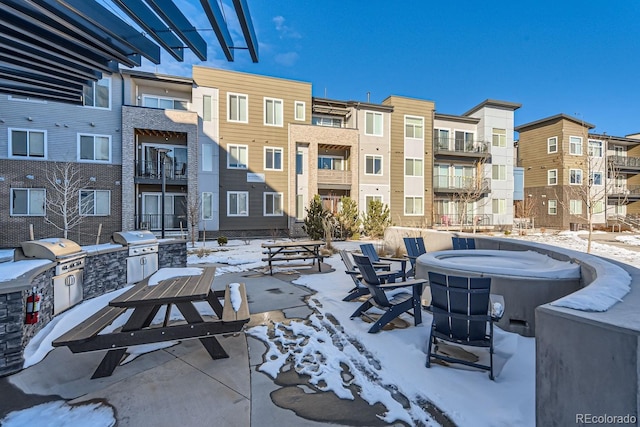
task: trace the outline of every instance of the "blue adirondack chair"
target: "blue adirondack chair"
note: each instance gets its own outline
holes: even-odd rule
[[[380,257],[378,254],[373,244],[367,243],[369,244],[361,244],[360,248],[363,255],[368,257],[376,268],[380,267],[384,265],[391,265],[391,262],[397,262],[401,264],[401,270],[403,274],[403,279],[407,280],[406,279],[406,266],[407,258]]]
[[[371,297],[356,310],[351,316],[352,319],[356,317],[363,316],[367,317],[374,322],[368,333],[375,333],[381,330],[385,325],[405,312],[412,315],[416,326],[422,322],[421,304],[420,300],[422,292],[423,286],[427,281],[419,279],[404,280],[400,282],[386,283],[382,283],[378,273],[376,273],[372,264],[370,258],[353,254],[353,259],[361,274],[363,284],[369,289]],[[372,306],[384,312],[379,318],[372,318],[366,313]],[[411,291],[401,292],[394,292],[393,296],[387,296],[386,291],[406,288],[411,288]]]
[[[475,240],[474,238],[452,237],[452,245],[454,250],[475,249]]]
[[[407,276],[411,277],[415,276],[416,264],[417,257],[427,252],[426,251],[425,245],[423,237],[404,237],[403,239],[407,252],[407,256],[410,262],[411,266],[410,270],[407,272]]]
[[[493,322],[500,320],[501,315],[493,315],[489,308],[491,278],[448,276],[439,273],[429,272],[429,283],[432,297],[431,304],[431,310],[433,317],[426,364],[428,369],[432,358],[442,360],[449,363],[458,363],[489,371],[490,379],[494,380],[493,369]],[[488,348],[490,353],[490,361],[489,366],[437,353],[439,340],[462,345]]]

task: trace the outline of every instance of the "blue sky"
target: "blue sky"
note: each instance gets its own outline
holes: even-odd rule
[[[445,2],[419,1],[247,0],[259,43],[260,63],[253,64],[247,51],[236,50],[234,63],[226,62],[212,32],[202,32],[209,42],[209,61],[203,63],[187,53],[185,64],[174,63],[164,52],[161,66],[144,68],[170,74],[190,75],[190,64],[206,65],[245,72],[311,82],[314,96],[345,100],[366,101],[368,91],[371,102],[378,103],[391,94],[435,101],[438,113],[461,114],[487,98],[521,103],[522,107],[516,111],[516,126],[563,112],[596,125],[595,131],[620,136],[640,132],[640,28],[637,23],[640,16],[640,2],[633,0],[547,1],[467,1]],[[176,0],[200,29],[207,24],[197,0]],[[237,26],[230,18],[231,33],[239,46],[244,43]],[[229,9],[227,16],[231,18],[236,15]]]

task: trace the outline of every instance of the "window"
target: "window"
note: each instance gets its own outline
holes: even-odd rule
[[[570,136],[569,146],[571,155],[581,155],[583,154],[582,143],[582,137]]]
[[[283,104],[282,100],[276,99],[265,98],[264,111],[264,124],[272,126],[283,126]]]
[[[492,165],[492,179],[495,180],[502,180],[502,181],[506,180],[506,165]]]
[[[548,181],[547,185],[557,185],[557,169],[552,169],[547,171],[547,181]]]
[[[83,92],[83,106],[110,109],[110,90],[111,78],[102,78],[101,80],[92,83],[92,85],[88,87],[85,86]]]
[[[295,101],[294,108],[294,116],[295,120],[302,121],[306,120],[305,119],[305,106],[306,106],[305,102],[299,101]]]
[[[46,158],[46,132],[44,131],[25,130],[17,129],[9,129],[10,141],[10,150],[9,157]]]
[[[603,173],[601,172],[592,172],[590,175],[590,184],[592,185],[599,186],[603,185]]]
[[[434,130],[434,134],[436,145],[436,147],[441,150],[449,150],[449,130],[447,129],[436,129]]]
[[[411,216],[412,215],[423,215],[423,209],[424,205],[422,197],[405,197],[405,215]]]
[[[203,95],[203,121],[211,121],[212,119],[213,112],[212,97],[211,95]]]
[[[110,215],[110,190],[80,190],[79,195],[80,211],[80,215],[85,216],[106,216]]]
[[[454,136],[454,151],[459,152],[467,152],[474,151],[474,134],[470,132],[460,131],[455,131]]]
[[[248,192],[237,192],[231,191],[227,193],[227,216],[248,216]]]
[[[28,189],[11,189],[11,210],[10,214],[13,216],[45,216],[46,189],[38,189],[30,188]]]
[[[234,94],[230,93],[228,96],[228,121],[246,123],[248,123],[248,99],[247,95],[238,94]]]
[[[505,214],[506,212],[506,199],[492,199],[492,212],[495,214]]]
[[[493,128],[492,133],[492,146],[499,147],[506,147],[506,129]]]
[[[581,185],[582,183],[582,172],[584,172],[580,169],[570,169],[570,184],[573,185]]]
[[[558,145],[557,141],[558,141],[557,137],[550,137],[552,138],[548,138],[547,143],[548,149],[548,153],[557,153],[558,151]]]
[[[188,110],[188,101],[180,99],[169,98],[165,97],[148,96],[144,95],[143,98],[143,106],[145,107],[165,109],[174,110]]]
[[[213,192],[203,192],[201,201],[202,211],[202,220],[213,220]]]
[[[338,128],[342,127],[342,119],[340,118],[329,117],[317,116],[313,116],[312,119],[312,123],[313,125],[330,127],[338,127]]]
[[[382,175],[382,156],[372,155],[365,155],[365,175]]]
[[[602,214],[604,211],[604,204],[602,200],[597,200],[599,201],[594,201],[592,205],[592,214]]]
[[[603,142],[598,140],[589,140],[588,143],[588,155],[592,157],[602,157],[603,155]]]
[[[111,160],[111,136],[89,135],[84,135],[78,134],[79,143],[78,152],[80,161],[87,161],[109,163]]]
[[[410,138],[423,139],[423,118],[419,117],[411,117],[407,116],[405,119],[405,137]]]
[[[325,156],[318,156],[318,169],[333,170],[345,170],[344,166],[345,162],[344,158],[339,157]]]
[[[304,173],[304,155],[302,151],[298,151],[296,154],[296,174],[301,175]]]
[[[405,158],[405,176],[423,176],[423,160],[414,158]]]
[[[264,167],[265,170],[277,170],[282,171],[282,164],[283,148],[272,148],[266,147],[264,150],[264,160],[265,158]]]
[[[372,112],[365,112],[365,135],[383,136],[383,117],[382,113]]]
[[[214,167],[213,156],[213,144],[202,144],[202,172],[212,172]]]
[[[378,202],[382,203],[382,196],[376,195],[369,195],[365,196],[365,210],[367,210],[368,211],[370,203],[374,201],[378,201]]]
[[[558,210],[557,207],[557,200],[549,200],[548,203],[548,214],[551,215],[557,215]]]
[[[247,169],[248,161],[248,147],[245,145],[228,145],[227,166],[228,169]]]
[[[264,216],[283,216],[282,202],[283,198],[283,193],[264,193]]]
[[[582,201],[580,200],[572,200],[574,199],[570,200],[570,214],[575,215],[581,215],[582,213]]]

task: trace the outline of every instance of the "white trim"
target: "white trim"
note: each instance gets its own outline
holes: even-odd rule
[[[383,176],[384,174],[383,165],[384,167],[384,159],[382,155],[370,154],[365,154],[364,171],[364,175],[373,176]],[[367,158],[369,158],[370,157],[374,159],[373,168],[374,166],[374,172],[372,173],[367,172]],[[375,159],[379,157],[380,163],[380,173],[375,173]]]
[[[47,198],[46,193],[47,192],[46,188],[10,188],[10,197],[9,202],[10,212],[10,216],[14,217],[22,217],[26,216],[35,217],[46,217],[46,202]],[[27,214],[17,213],[17,214],[13,212],[13,193],[15,190],[27,192]],[[42,214],[34,214],[28,213],[31,211],[30,206],[30,193],[35,190],[44,192],[44,209]]]
[[[112,81],[111,77],[102,77],[100,80],[92,82],[92,87],[94,98],[93,96],[94,101],[94,105],[85,105],[84,103],[84,98],[82,107],[85,108],[97,109],[102,110],[109,110],[109,112],[112,108],[113,103],[112,90],[113,88]],[[103,80],[108,80],[109,82],[109,106],[107,107],[96,107],[95,104],[95,89],[97,82]],[[84,97],[84,92],[83,94],[83,99]]]
[[[407,139],[417,140],[424,141],[425,129],[425,120],[423,116],[407,115],[405,113],[404,118],[404,138]],[[418,119],[421,121],[422,133],[422,137],[418,137],[412,136],[413,137],[408,137],[406,133],[407,125],[407,120],[408,118],[413,119]],[[415,127],[414,129],[414,134],[415,132]],[[414,126],[416,125],[411,125]]]
[[[407,177],[424,177],[425,162],[423,158],[415,157],[405,157],[404,162],[404,176]],[[415,172],[415,162],[419,160],[422,164],[422,168],[420,170],[421,174],[420,175],[412,174],[411,175],[407,174],[407,160],[409,160],[413,161],[413,172]]]
[[[8,128],[8,157],[15,159],[42,160],[48,160],[48,139],[47,130],[38,129],[22,128]],[[13,155],[12,132],[14,131],[27,132],[27,152],[29,151],[28,147],[30,143],[29,133],[33,132],[42,133],[44,134],[44,157],[30,156],[28,153],[26,156],[18,155]]]
[[[547,185],[549,186],[558,184],[558,169],[551,169],[547,171]],[[550,180],[550,176],[549,176],[551,172],[555,172],[555,183],[551,183]]]
[[[227,155],[227,169],[246,170],[248,169],[248,161],[249,157],[248,150],[248,145],[240,144],[227,144],[226,157]],[[230,160],[232,156],[231,157],[230,148],[233,147],[237,147],[239,148],[244,147],[246,150],[246,163],[245,167],[234,166],[230,166]]]
[[[498,128],[492,127],[491,130],[492,139],[491,142],[492,147],[502,148],[506,148],[507,146],[507,129],[505,128]],[[500,136],[504,136],[504,145],[501,144],[495,145],[493,139],[494,135]],[[502,134],[495,133],[496,130],[504,131],[504,135]]]
[[[111,215],[111,190],[97,189],[79,189],[78,192],[79,215],[85,217],[106,217]],[[105,214],[101,214],[95,213],[96,199],[96,193],[108,193],[108,212]],[[82,213],[82,200],[81,193],[83,192],[89,192],[93,193],[94,213],[88,214],[90,213]]]
[[[551,154],[559,152],[558,151],[558,137],[556,136],[551,137],[547,138],[547,154]],[[555,150],[553,151],[550,150],[550,144],[549,144],[552,139],[555,139]]]
[[[265,146],[263,150],[263,167],[265,171],[282,171],[283,169],[284,155],[284,149],[281,147]],[[280,168],[274,168],[276,167],[271,168],[267,167],[266,160],[267,162],[267,158],[266,154],[267,150],[273,150],[275,155],[275,151],[280,151]],[[274,158],[275,160],[275,156],[274,154]]]
[[[214,193],[212,192],[202,192],[201,195],[201,219],[204,221],[213,220],[214,218]],[[211,216],[209,217],[205,217],[204,211],[205,207],[205,194],[210,195],[210,202],[209,206],[211,210]]]
[[[249,215],[249,192],[247,191],[228,191],[226,192],[227,200],[227,217],[248,217]],[[230,196],[233,194],[239,195],[242,194],[246,195],[246,210],[244,214],[243,213],[231,214],[230,211]]]
[[[580,136],[569,136],[569,155],[580,156],[582,156],[584,152],[583,142],[584,142],[582,137]],[[580,140],[580,144],[579,145],[580,149],[580,153],[572,153],[572,146],[576,146],[578,144],[572,144],[571,140],[573,139],[571,138],[576,138]]]
[[[591,176],[589,177],[590,181],[590,184],[593,186],[603,186],[604,184],[604,173],[601,171],[594,171],[590,172]],[[596,184],[594,178],[593,180],[593,176],[596,174],[600,175],[600,183],[598,184]]]
[[[556,199],[550,199],[548,202],[548,215],[557,215],[558,213],[558,203]],[[555,212],[552,213],[551,210],[551,206],[552,202],[554,202],[554,206]]]
[[[231,92],[227,92],[227,105],[226,118],[227,122],[238,123],[249,123],[249,98],[248,94],[239,93]],[[230,118],[231,114],[230,106],[231,106],[230,100],[231,96],[244,97],[246,101],[246,106],[245,110],[246,120],[234,120]],[[242,114],[238,114],[239,118]],[[240,112],[240,109],[237,111]]]
[[[77,161],[80,163],[87,163],[110,164],[112,161],[112,142],[111,135],[96,134],[82,133],[77,133]],[[108,150],[109,156],[108,160],[95,160],[95,138],[97,137],[107,138],[109,147]],[[88,136],[93,137],[94,149],[94,160],[86,159],[81,159],[81,137]]]
[[[279,127],[283,127],[284,123],[284,101],[281,99],[269,97],[263,97],[263,124],[266,126]],[[275,123],[267,123],[267,101],[273,101],[274,111],[273,116]],[[279,110],[280,114],[280,118],[281,122],[280,123],[276,120],[277,116],[276,111]],[[279,103],[279,108],[277,108],[277,103]]]
[[[384,117],[383,113],[379,112],[371,111],[365,111],[365,113],[364,134],[368,136],[375,136],[380,137],[384,136]],[[381,124],[380,132],[379,134],[375,133],[367,133],[367,117],[370,113],[375,119],[376,116],[380,116],[380,126]],[[373,126],[373,132],[375,132],[375,121],[374,119]]]
[[[424,216],[424,205],[425,201],[423,196],[405,196],[404,199],[403,204],[404,216]],[[415,203],[416,199],[420,199],[422,202],[421,207],[421,211],[423,212],[417,213],[407,213],[407,201],[408,199],[412,199],[414,204],[414,209],[415,207]]]
[[[299,121],[305,121],[306,119],[306,102],[302,101],[295,101],[294,104],[294,120]],[[302,105],[302,117],[297,116],[297,109],[298,105]]]
[[[280,192],[263,192],[263,216],[269,217],[278,216],[284,216],[284,193]],[[267,201],[267,196],[275,196],[280,196],[280,213],[266,213]],[[275,202],[275,197],[274,197],[274,201]],[[275,203],[274,202],[274,206],[275,208]]]
[[[582,185],[583,183],[584,176],[583,175],[583,170],[581,169],[569,169],[569,185]],[[580,182],[578,182],[572,183],[571,180],[572,171],[578,171],[580,172],[579,177],[580,175]],[[575,174],[576,178],[578,175],[579,174]]]

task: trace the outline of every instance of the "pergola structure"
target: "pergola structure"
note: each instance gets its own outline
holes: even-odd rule
[[[161,48],[179,62],[184,61],[184,49],[188,48],[201,60],[207,60],[207,43],[200,33],[172,0],[110,0],[113,6],[128,16],[139,28],[122,19],[98,1],[94,0],[0,0],[0,91],[8,94],[81,104],[83,100],[83,89],[101,78],[103,73],[117,72],[120,64],[129,67],[139,66],[143,57],[159,65]],[[246,0],[233,0],[233,5],[247,46],[235,47],[222,10],[217,0],[199,0],[201,7],[208,19],[227,60],[234,61],[234,49],[248,49],[253,62],[258,62],[257,42]]]

